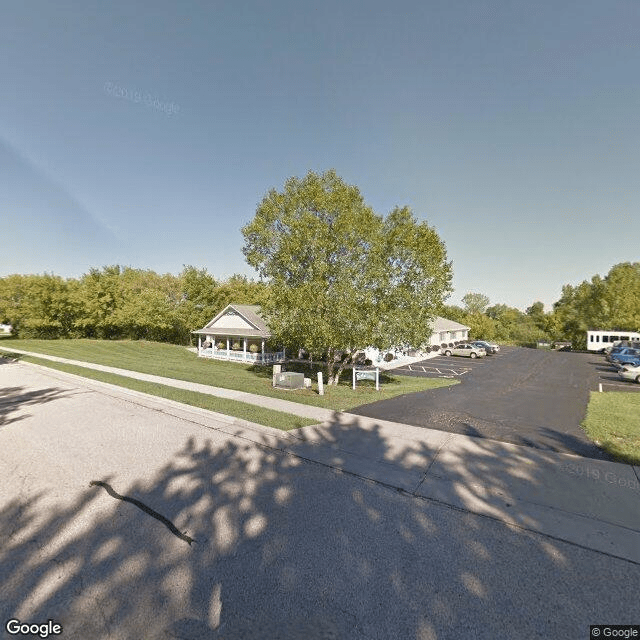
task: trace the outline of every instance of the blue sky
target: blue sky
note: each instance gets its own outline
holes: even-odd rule
[[[115,263],[177,274],[185,263],[206,268],[216,277],[253,272],[243,260],[240,227],[251,220],[263,195],[292,176],[334,168],[345,181],[359,187],[368,205],[385,214],[396,205],[407,205],[440,233],[454,266],[454,304],[470,291],[487,294],[493,302],[524,308],[537,299],[551,305],[564,285],[606,273],[615,263],[640,260],[640,4],[635,0],[540,2],[510,1],[300,2],[166,2],[28,1],[5,4],[0,24],[0,209],[1,227],[0,274],[49,272],[77,277],[92,267]]]

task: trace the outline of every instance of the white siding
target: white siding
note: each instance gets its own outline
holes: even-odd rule
[[[232,314],[227,313],[219,318],[214,324],[205,328],[210,329],[254,329],[254,327],[240,316],[234,313]]]

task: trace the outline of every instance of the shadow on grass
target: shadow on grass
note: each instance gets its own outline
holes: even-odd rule
[[[98,477],[86,477],[80,488],[71,477],[62,482],[66,490],[33,493],[5,485],[0,513],[0,620],[58,621],[68,638],[248,638],[363,638],[435,639],[461,637],[494,638],[505,636],[529,638],[576,637],[587,634],[589,621],[613,619],[621,624],[637,621],[640,611],[633,585],[640,579],[640,567],[592,553],[540,535],[512,530],[498,522],[444,507],[329,468],[358,455],[382,463],[370,466],[406,476],[407,492],[421,492],[425,470],[441,445],[390,438],[379,424],[365,430],[355,422],[341,424],[338,417],[329,426],[305,428],[295,456],[276,449],[291,441],[258,443],[195,429],[174,451],[161,451],[167,462],[153,474],[140,467],[137,481],[119,481],[119,451],[95,454],[112,461],[113,470]],[[542,491],[550,486],[544,451],[526,470],[514,457],[495,458],[488,442],[480,440],[472,447],[441,458],[437,472],[448,482],[433,485],[436,501],[485,502],[492,517],[509,519],[529,528],[537,525],[530,515],[519,515],[510,487],[515,480]],[[138,502],[161,515],[194,543],[189,545],[137,506]],[[324,466],[305,461],[304,447],[316,447],[321,439],[327,459]],[[106,483],[130,502],[114,499],[92,481]]]

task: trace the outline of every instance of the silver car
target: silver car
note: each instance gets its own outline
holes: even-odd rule
[[[463,344],[458,345],[454,347],[449,347],[444,350],[444,355],[449,356],[453,355],[460,356],[464,356],[469,357],[473,359],[480,357],[484,357],[486,355],[486,351],[482,348],[469,344]]]
[[[621,378],[632,381],[634,381],[640,384],[640,366],[633,366],[628,364],[624,364],[620,370],[619,368],[618,374]]]

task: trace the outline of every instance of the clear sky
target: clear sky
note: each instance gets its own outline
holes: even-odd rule
[[[263,195],[292,176],[334,168],[347,183],[357,185],[369,205],[384,215],[395,205],[406,205],[435,228],[445,242],[454,267],[454,304],[471,291],[522,309],[539,299],[549,305],[559,297],[562,285],[605,274],[615,263],[640,260],[640,4],[639,0],[369,1],[173,1],[28,0],[3,3],[0,39],[0,274],[50,272],[77,277],[92,267],[116,263],[178,274],[184,263],[206,268],[216,277],[253,272],[243,260],[240,227],[251,220]]]

